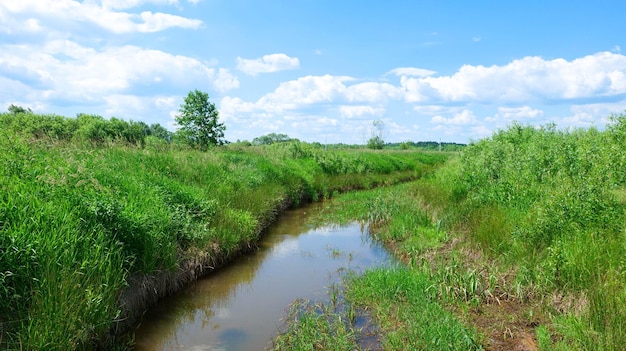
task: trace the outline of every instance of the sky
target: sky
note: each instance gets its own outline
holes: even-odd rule
[[[173,131],[177,128],[174,118],[189,91],[197,89],[208,93],[226,127],[225,137],[228,141],[249,140],[271,133],[279,133],[308,142],[363,144],[374,134],[374,121],[382,121],[385,142],[434,141],[466,143],[482,139],[515,122],[536,126],[552,123],[563,129],[595,127],[601,129],[609,122],[609,115],[626,113],[626,33],[623,27],[626,1],[529,0],[523,1],[337,0],[0,0],[0,111],[5,111],[12,103],[35,111],[72,117],[84,113],[160,124]]]

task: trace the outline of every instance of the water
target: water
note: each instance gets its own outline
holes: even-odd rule
[[[330,285],[339,281],[347,270],[361,271],[366,268],[389,263],[392,258],[378,243],[372,241],[367,232],[367,227],[354,223],[344,226],[327,226],[316,228],[307,225],[306,217],[320,210],[322,204],[314,204],[304,208],[288,211],[269,230],[262,240],[258,251],[242,257],[227,267],[197,282],[182,292],[162,301],[154,308],[147,312],[135,334],[136,350],[220,350],[237,351],[265,349],[276,334],[288,307],[295,299],[328,300],[327,290]]]

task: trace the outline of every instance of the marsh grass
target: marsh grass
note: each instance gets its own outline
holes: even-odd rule
[[[407,269],[378,269],[367,272],[349,283],[346,295],[348,299],[358,305],[365,305],[373,309],[375,318],[380,324],[384,337],[383,346],[385,350],[477,350],[481,348],[472,329],[465,326],[454,316],[443,308],[437,300],[437,296],[429,289],[433,285],[433,281],[426,275],[418,271]]]
[[[349,194],[336,198],[338,211],[328,216],[340,220],[358,219],[369,222],[375,237],[382,241],[409,265],[402,273],[383,270],[368,273],[350,283],[347,295],[353,302],[376,308],[388,349],[399,348],[418,340],[438,340],[439,331],[424,329],[425,335],[411,334],[411,325],[420,323],[420,315],[413,315],[403,323],[401,316],[415,304],[424,316],[424,301],[435,301],[470,320],[471,310],[481,310],[480,305],[505,303],[515,307],[510,316],[499,314],[493,316],[498,326],[481,325],[481,332],[498,333],[483,336],[486,347],[492,337],[500,338],[512,348],[516,346],[515,326],[520,326],[526,334],[537,323],[532,339],[544,350],[590,349],[597,350],[622,350],[626,342],[626,265],[625,190],[626,182],[626,115],[611,116],[612,123],[602,132],[595,129],[560,131],[553,124],[538,128],[515,124],[467,147],[444,165],[413,183],[387,188]],[[363,294],[349,293],[362,290]]]
[[[313,303],[309,301],[297,300],[290,307],[288,312],[286,328],[272,343],[270,350],[277,351],[286,350],[303,351],[307,350],[351,351],[359,349],[357,341],[359,337],[359,330],[354,327],[353,320],[347,315],[340,313],[325,303]]]
[[[537,129],[516,124],[466,148],[458,159],[441,168],[433,177],[422,180],[421,194],[449,230],[462,234],[465,240],[484,255],[496,261],[501,271],[515,271],[517,276],[506,284],[509,296],[516,296],[525,301],[530,298],[545,302],[545,307],[553,317],[551,327],[539,329],[537,339],[544,350],[568,348],[615,350],[622,349],[626,342],[623,324],[626,292],[623,258],[626,253],[624,244],[624,142],[626,120],[624,116],[612,116],[612,122],[604,132],[592,129],[563,132],[550,125]],[[556,306],[549,299],[556,291],[559,296],[586,296],[578,306]]]

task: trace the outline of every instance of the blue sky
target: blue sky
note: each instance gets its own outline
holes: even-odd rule
[[[555,122],[559,128],[604,127],[610,114],[626,112],[626,36],[623,29],[624,1],[492,1],[246,0],[1,0],[0,5],[0,110],[12,104],[28,107],[37,112],[74,116],[81,112],[161,124],[175,131],[174,116],[187,93],[195,88],[207,92],[219,110],[228,141],[247,140],[269,133],[282,133],[306,141],[328,143],[363,143],[371,136],[373,120],[383,120],[385,141],[444,141],[465,143],[483,138],[515,121],[525,124],[540,125]]]

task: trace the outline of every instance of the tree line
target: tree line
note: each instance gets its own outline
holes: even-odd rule
[[[38,139],[46,137],[56,140],[84,141],[99,145],[113,142],[144,147],[148,144],[160,148],[172,143],[206,151],[211,147],[228,143],[224,138],[225,125],[219,121],[219,112],[214,104],[209,99],[209,95],[196,89],[188,93],[175,116],[176,124],[180,127],[174,133],[157,123],[149,125],[141,121],[128,121],[113,117],[106,119],[99,115],[80,113],[74,119],[52,114],[35,114],[31,109],[11,104],[7,113],[0,113],[0,123],[10,129],[31,134]],[[372,125],[366,147],[372,149],[393,148],[408,149],[412,148],[429,150],[450,151],[457,151],[466,145],[451,143],[419,142],[408,142],[389,144],[384,141],[385,124],[380,120],[375,120]],[[300,141],[285,134],[272,133],[254,138],[251,142],[245,141],[237,143],[247,145],[267,145],[279,143]],[[341,145],[347,147],[361,147],[354,145]]]

